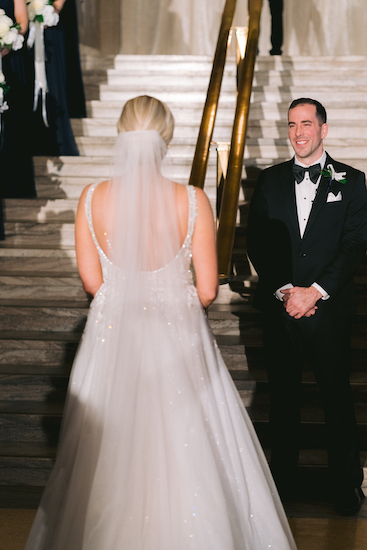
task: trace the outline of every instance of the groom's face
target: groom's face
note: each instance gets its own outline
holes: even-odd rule
[[[316,112],[316,106],[309,104],[301,104],[290,110],[288,116],[288,122],[289,138],[298,160],[306,165],[310,165],[316,161],[321,157],[323,150],[323,139],[326,137],[328,129],[327,124],[321,124]]]

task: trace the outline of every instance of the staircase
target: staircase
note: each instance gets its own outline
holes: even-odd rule
[[[30,200],[5,200],[6,239],[0,246],[0,507],[35,507],[53,464],[70,368],[87,316],[89,301],[83,290],[77,273],[74,248],[73,225],[77,202],[84,185],[107,179],[117,120],[125,100],[140,94],[150,94],[167,102],[176,119],[175,135],[164,163],[164,172],[169,177],[183,183],[188,181],[200,119],[211,69],[211,60],[205,57],[159,56],[119,56],[111,58],[85,60],[84,76],[88,107],[88,119],[72,121],[81,157],[35,158],[38,198]],[[245,255],[247,209],[259,170],[266,166],[289,158],[292,153],[287,141],[286,115],[289,102],[295,97],[310,96],[319,99],[328,109],[330,132],[325,146],[331,155],[367,172],[367,100],[365,94],[367,58],[264,58],[258,58],[244,163],[246,167],[234,255],[234,277],[230,285],[222,287],[218,300],[210,307],[209,318],[225,360],[248,409],[265,449],[268,444],[268,389],[261,356],[261,333],[258,313],[251,309],[250,302],[256,280],[251,274]],[[366,267],[362,266],[357,277],[360,299],[353,337],[355,366],[352,376],[363,454],[367,459],[367,410],[366,406],[367,378],[363,369],[367,356],[366,334],[367,330]],[[303,450],[300,461],[305,466],[325,467],[326,454],[323,450],[323,424],[321,407],[311,373],[306,369],[304,378]],[[229,141],[235,106],[235,68],[233,60],[229,60],[224,79],[214,138],[217,142]],[[216,194],[216,157],[214,146],[210,158],[205,188],[214,207]]]

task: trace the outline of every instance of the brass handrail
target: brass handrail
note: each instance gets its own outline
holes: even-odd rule
[[[213,64],[207,95],[202,117],[200,128],[190,175],[189,184],[203,189],[204,185],[209,155],[209,151],[213,133],[219,98],[223,76],[226,57],[227,52],[228,38],[234,15],[236,4],[236,0],[226,0],[225,6],[223,12]]]
[[[232,134],[227,176],[224,184],[219,219],[217,236],[218,266],[219,279],[221,283],[227,282],[230,276],[232,252],[234,242],[239,195],[246,137],[255,62],[256,60],[260,27],[260,18],[262,6],[262,0],[249,0],[249,27],[245,58],[240,71],[237,101],[234,124]]]

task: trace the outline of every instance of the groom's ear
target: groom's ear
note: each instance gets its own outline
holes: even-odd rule
[[[328,127],[327,123],[325,123],[322,125],[321,132],[321,138],[324,139],[325,139],[328,133]]]

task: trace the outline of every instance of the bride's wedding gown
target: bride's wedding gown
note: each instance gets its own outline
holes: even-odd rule
[[[72,370],[63,426],[56,464],[49,480],[25,550],[287,550],[296,548],[264,456],[250,420],[220,354],[194,286],[191,270],[191,243],[196,217],[195,188],[189,187],[189,220],[186,240],[175,258],[163,268],[141,274],[139,281],[141,309],[136,318],[130,318],[131,311],[126,300],[120,304],[118,295],[110,296],[112,280],[124,279],[99,246],[93,230],[91,202],[95,186],[90,186],[86,202],[87,220],[103,266],[104,283],[93,300],[83,338]],[[107,317],[104,313],[108,300],[113,300],[124,330],[119,332],[113,322],[113,315]],[[146,287],[155,291],[144,292]]]

